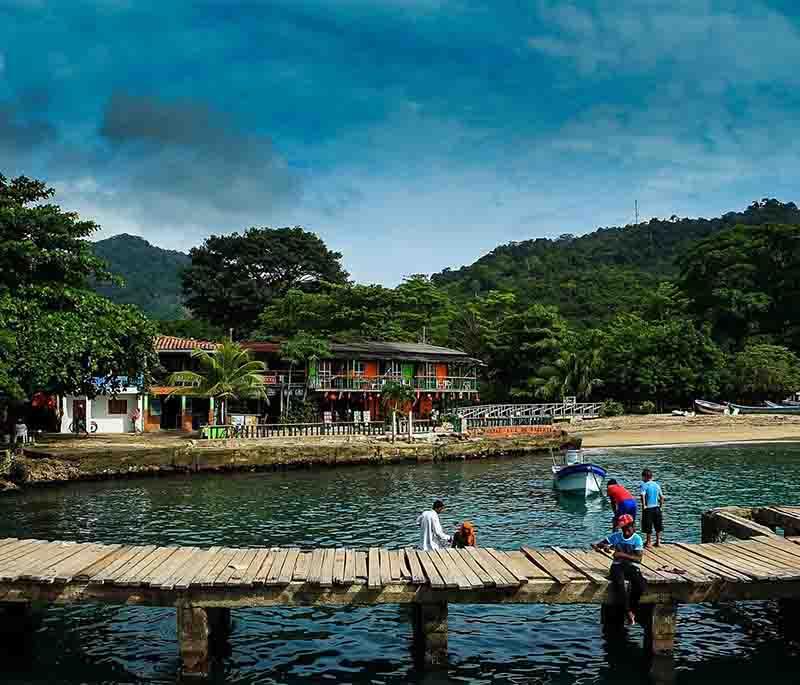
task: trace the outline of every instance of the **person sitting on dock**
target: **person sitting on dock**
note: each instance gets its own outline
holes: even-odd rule
[[[618,518],[618,524],[621,528],[621,532],[613,532],[603,540],[591,546],[597,551],[606,552],[613,550],[613,560],[610,570],[610,578],[615,598],[621,600],[626,614],[626,621],[628,625],[634,625],[636,621],[635,613],[638,608],[640,599],[645,589],[645,583],[639,567],[643,554],[644,545],[642,539],[635,531],[635,524],[633,518],[627,513]],[[625,583],[627,579],[630,583],[630,591],[626,590]]]
[[[664,501],[663,493],[659,484],[653,480],[653,474],[649,468],[642,471],[641,500],[643,509],[642,522],[643,531],[646,535],[645,547],[650,548],[653,528],[655,528],[656,537],[655,546],[660,546],[663,529],[663,518],[662,509]]]
[[[607,489],[608,496],[611,502],[613,512],[612,525],[612,532],[618,528],[618,519],[625,514],[630,515],[635,522],[637,509],[636,501],[632,494],[623,486],[619,484],[614,478],[608,480]]]
[[[420,550],[429,551],[449,547],[452,541],[451,537],[446,535],[442,527],[439,516],[445,507],[443,502],[437,499],[434,503],[432,509],[422,512],[417,519],[416,523],[420,528]]]

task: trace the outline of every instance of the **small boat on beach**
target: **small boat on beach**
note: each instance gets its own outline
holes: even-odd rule
[[[601,492],[602,483],[606,476],[606,471],[602,467],[585,461],[581,450],[569,450],[561,456],[560,462],[554,455],[552,468],[554,488],[562,492],[574,494],[587,495],[597,494]]]
[[[703,400],[696,399],[694,402],[695,407],[698,413],[709,414],[724,414],[728,410],[728,406],[723,404],[719,404]]]
[[[741,405],[730,403],[730,407],[735,414],[757,414],[780,415],[800,415],[800,406],[788,405],[776,405],[773,403],[767,403],[767,406],[753,406]]]

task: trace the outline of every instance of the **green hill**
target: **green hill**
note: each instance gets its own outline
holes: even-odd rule
[[[186,316],[182,301],[180,271],[189,264],[189,256],[185,253],[159,248],[139,237],[126,234],[122,234],[92,243],[96,254],[107,262],[111,271],[125,280],[123,287],[106,284],[97,284],[94,289],[114,302],[137,305],[151,317],[159,319],[178,319]]]
[[[654,219],[648,222],[624,227],[601,228],[581,236],[563,235],[555,239],[539,238],[500,246],[470,265],[455,269],[446,269],[432,276],[432,280],[449,291],[456,299],[466,299],[493,290],[513,291],[524,303],[533,302],[556,305],[568,319],[586,325],[602,321],[621,310],[631,310],[662,280],[674,277],[678,271],[677,260],[691,243],[736,224],[761,225],[772,223],[800,224],[800,211],[794,203],[782,203],[772,198],[754,203],[743,212],[731,212],[714,219]]]

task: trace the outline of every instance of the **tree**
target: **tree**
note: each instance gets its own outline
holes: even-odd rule
[[[294,368],[299,365],[306,367],[311,359],[325,359],[331,356],[330,347],[326,340],[304,331],[299,331],[296,335],[283,343],[280,349],[281,357],[290,362],[289,377],[289,392],[284,409],[284,416],[290,412],[292,379]],[[304,386],[303,401],[306,402],[309,378]]]
[[[602,363],[599,335],[597,331],[592,331],[587,335],[573,336],[558,352],[557,356],[553,362],[540,368],[534,381],[537,397],[546,400],[561,400],[568,396],[575,396],[581,399],[588,399],[596,388],[603,386],[603,380],[598,377],[601,369]]]
[[[250,353],[235,342],[226,340],[213,351],[197,349],[191,353],[191,357],[198,360],[200,371],[181,371],[171,374],[168,381],[170,385],[177,386],[173,394],[213,398],[219,401],[219,414],[221,424],[227,421],[226,404],[229,399],[245,399],[266,398],[266,394],[263,377],[266,367],[263,362],[252,359]]]
[[[734,396],[752,401],[761,401],[765,399],[781,400],[800,390],[800,358],[786,347],[767,344],[751,344],[734,356],[729,370],[728,386],[730,391]]]
[[[10,181],[0,174],[0,327],[6,333],[0,354],[0,382],[8,394],[23,396],[39,391],[57,394],[84,394],[93,396],[99,392],[115,393],[121,384],[120,376],[126,376],[143,386],[148,385],[151,369],[158,363],[153,348],[154,328],[137,308],[115,304],[89,290],[89,282],[112,278],[85,239],[98,228],[93,222],[80,219],[77,214],[63,211],[49,201],[54,191],[42,182],[21,176]]]
[[[392,442],[395,442],[397,431],[397,425],[396,416],[397,412],[407,413],[409,417],[408,425],[409,435],[409,440],[411,440],[413,431],[411,415],[413,411],[413,405],[416,399],[416,393],[412,387],[395,381],[386,382],[381,391],[381,398],[383,405],[391,411],[391,430]]]
[[[345,283],[349,275],[341,266],[341,254],[329,250],[319,237],[298,227],[277,229],[265,228],[252,228],[241,234],[236,233],[226,236],[211,235],[201,246],[190,251],[191,264],[182,274],[183,291],[186,297],[186,305],[198,316],[211,322],[234,328],[239,335],[248,334],[253,328],[259,314],[277,298],[285,295],[292,287],[307,291],[317,289],[321,282]]]

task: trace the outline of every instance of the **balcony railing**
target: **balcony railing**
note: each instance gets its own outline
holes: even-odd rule
[[[386,383],[393,382],[409,385],[416,390],[431,392],[474,392],[478,390],[476,377],[454,377],[416,376],[410,379],[399,376],[382,376],[374,377],[343,375],[337,375],[329,376],[323,375],[316,378],[309,378],[309,387],[314,390],[323,391],[347,391],[380,392]]]

